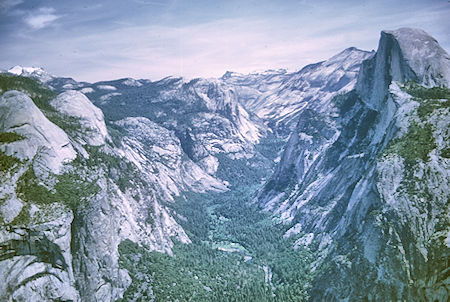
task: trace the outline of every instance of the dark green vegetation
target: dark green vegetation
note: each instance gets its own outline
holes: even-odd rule
[[[442,101],[438,100],[428,99],[426,100],[422,100],[420,105],[418,109],[418,113],[419,117],[423,120],[430,116],[434,110],[444,108],[449,108],[450,106],[450,100],[444,100]]]
[[[258,153],[253,157],[249,159],[230,159],[227,155],[218,154],[217,157],[219,159],[220,163],[217,173],[217,177],[225,180],[229,182],[234,190],[240,188],[261,184],[265,181],[265,176],[270,176],[269,172],[274,168],[274,160],[280,153],[285,143],[283,139],[273,136],[269,136],[265,138],[262,138],[260,144],[255,146]]]
[[[145,185],[140,179],[139,172],[134,164],[128,161],[123,158],[110,154],[103,152],[102,147],[94,146],[90,146],[86,145],[85,148],[89,154],[89,159],[84,159],[78,158],[77,162],[80,166],[95,167],[101,167],[107,174],[118,186],[121,191],[125,192],[126,189],[131,188],[138,182],[142,185]]]
[[[412,123],[409,128],[407,133],[403,136],[397,139],[394,139],[389,145],[386,151],[388,153],[397,153],[407,161],[409,162],[413,162],[419,159],[424,161],[428,161],[430,152],[437,147],[434,139],[433,134],[432,128],[430,124],[425,124],[423,127],[416,123]]]
[[[281,138],[274,135],[270,133],[267,137],[261,138],[261,143],[255,146],[257,151],[263,156],[268,159],[273,160],[281,153],[286,143],[286,141]]]
[[[7,155],[7,154],[0,150],[0,172],[7,172],[17,164],[21,161],[17,158],[16,157]]]
[[[128,288],[122,301],[129,301],[136,294],[141,297],[138,301],[149,301],[152,295],[145,288],[145,282],[151,285],[156,301],[256,301],[265,301],[262,297],[269,296],[270,288],[264,284],[264,271],[253,264],[244,262],[242,255],[234,253],[227,253],[202,245],[195,244],[187,245],[176,242],[173,249],[174,257],[159,252],[148,252],[144,249],[129,241],[125,241],[118,247],[121,254],[120,264],[128,269],[133,280],[132,285]]]
[[[70,163],[68,171],[60,175],[52,175],[44,181],[40,180],[35,174],[31,163],[27,169],[19,178],[17,182],[16,193],[18,197],[26,203],[19,215],[9,224],[14,225],[22,225],[30,222],[29,211],[29,206],[32,202],[37,205],[49,205],[55,202],[64,204],[70,209],[75,210],[84,206],[87,201],[99,192],[100,188],[96,183],[96,172],[102,170],[115,180],[120,189],[124,191],[138,182],[137,172],[134,166],[130,163],[118,157],[105,153],[98,147],[91,147],[85,146],[90,155],[89,159],[78,157]],[[0,153],[0,162],[3,168],[5,162],[11,167],[16,163],[20,163],[19,160],[13,157],[7,157]]]
[[[434,198],[428,187],[423,184],[423,179],[428,179],[430,171],[425,170],[425,175],[418,177],[414,172],[420,169],[418,160],[426,162],[430,160],[429,154],[438,147],[434,137],[433,132],[439,126],[435,123],[441,118],[439,116],[444,109],[448,111],[450,103],[450,90],[446,88],[435,87],[433,88],[426,88],[410,81],[402,87],[404,91],[413,96],[413,99],[418,102],[417,113],[420,121],[410,119],[410,124],[407,132],[402,136],[391,141],[383,154],[396,153],[404,159],[405,167],[404,173],[405,175],[401,183],[401,188],[406,190],[409,195],[414,198],[422,198],[430,202]],[[445,158],[450,158],[450,148],[446,147],[438,150],[437,154]],[[437,121],[433,116],[433,114],[437,114]],[[440,114],[435,111],[441,110]]]
[[[24,92],[32,98],[37,107],[44,111],[53,111],[52,107],[49,104],[50,100],[56,97],[56,93],[44,86],[35,79],[19,76],[8,74],[0,73],[0,93],[3,93],[9,90],[16,90]]]
[[[409,94],[414,97],[420,99],[450,99],[450,89],[443,87],[437,87],[427,88],[420,85],[414,82],[409,82],[404,85],[403,89]]]
[[[32,78],[0,73],[0,94],[10,90],[17,90],[27,94],[50,121],[54,123],[68,133],[73,135],[80,132],[79,119],[74,117],[67,116],[63,116],[59,113],[50,105],[50,101],[56,97],[57,93],[39,82],[38,80]],[[0,141],[1,143],[1,136]]]
[[[401,137],[391,141],[384,153],[396,153],[405,159],[407,164],[412,164],[419,159],[425,161],[429,161],[429,153],[437,147],[433,134],[433,126],[429,123],[428,118],[437,110],[450,108],[450,90],[446,88],[435,87],[431,88],[426,88],[415,83],[409,82],[402,87],[408,94],[412,95],[414,100],[420,103],[417,109],[417,113],[421,121],[420,123],[415,122],[411,122],[407,133]],[[447,147],[440,152],[441,156],[448,158],[450,154]]]
[[[31,203],[41,206],[49,205],[56,202],[63,204],[69,208],[74,210],[84,205],[87,200],[99,192],[100,188],[93,179],[89,179],[89,174],[84,171],[79,158],[70,164],[75,168],[60,175],[49,175],[48,179],[44,181],[41,180],[35,175],[32,162],[27,169],[19,178],[17,182],[16,194],[25,204],[18,216],[9,225],[25,225],[31,222],[30,211],[29,213]],[[51,186],[47,183],[54,183]]]
[[[4,133],[0,133],[0,143],[9,143],[17,141],[24,139],[24,137],[16,133],[12,132],[2,132]]]
[[[122,242],[119,247],[120,257],[120,265],[128,270],[133,281],[125,293],[123,301],[127,301],[134,297],[141,297],[139,301],[148,301],[153,294],[157,301],[305,301],[308,296],[307,290],[314,275],[310,272],[311,252],[301,248],[294,250],[293,246],[299,235],[287,239],[282,236],[290,226],[278,224],[267,213],[262,213],[252,201],[253,193],[259,188],[262,177],[270,173],[271,167],[267,158],[265,164],[249,161],[231,160],[221,156],[220,174],[233,185],[231,190],[224,193],[213,193],[203,194],[189,193],[172,204],[168,204],[179,216],[179,222],[191,240],[193,244],[184,244],[174,241],[173,256],[156,252],[151,252],[129,241]],[[238,171],[236,179],[229,177]],[[277,156],[276,150],[270,153],[273,157]],[[277,148],[278,144],[272,144],[273,149]]]
[[[446,148],[441,151],[441,156],[445,158],[450,158],[450,147],[448,148]]]
[[[21,209],[20,213],[14,218],[14,220],[9,224],[13,226],[18,225],[26,225],[30,223],[31,221],[30,212],[29,214],[30,208],[30,204],[25,204],[25,206]]]
[[[119,248],[121,265],[129,270],[133,283],[125,294],[124,302],[138,293],[143,295],[142,301],[146,301],[146,291],[142,292],[144,275],[148,275],[156,301],[210,301],[304,301],[307,297],[307,289],[312,277],[309,264],[312,259],[309,251],[303,249],[293,250],[295,236],[286,240],[282,235],[287,230],[286,226],[274,223],[268,215],[262,213],[249,202],[253,190],[248,188],[220,194],[210,194],[206,195],[192,194],[184,202],[180,200],[176,203],[176,211],[188,220],[179,221],[194,243],[186,245],[176,242],[173,249],[174,257],[156,252],[150,252],[129,241],[122,242]]]
[[[99,188],[95,183],[85,178],[74,172],[67,172],[63,174],[55,176],[56,182],[53,189],[49,189],[48,187],[41,183],[34,173],[32,166],[29,167],[19,178],[16,190],[17,196],[26,202],[32,202],[38,204],[49,204],[55,202],[59,202],[64,204],[73,209],[77,207],[87,199],[98,192]]]
[[[216,156],[218,157],[220,164],[217,173],[217,177],[221,179],[227,180],[233,187],[240,186],[250,186],[257,183],[261,181],[262,175],[266,173],[267,168],[267,164],[271,164],[265,158],[237,159],[233,160],[225,155],[220,154]],[[265,161],[266,165],[260,163]],[[233,175],[233,177],[229,177],[229,175]]]
[[[436,87],[430,88],[426,88],[417,84],[411,83],[407,83],[403,89],[408,93],[414,97],[414,100],[418,101],[420,105],[417,112],[422,121],[424,120],[432,114],[435,110],[439,109],[450,108],[450,89],[446,88]]]

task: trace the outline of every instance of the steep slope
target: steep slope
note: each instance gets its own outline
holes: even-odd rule
[[[62,300],[83,301],[113,301],[121,297],[130,280],[126,271],[118,267],[118,244],[127,239],[153,250],[170,253],[174,238],[186,244],[191,241],[175,220],[172,211],[166,205],[184,190],[198,192],[227,190],[225,184],[209,175],[188,158],[184,157],[180,141],[173,133],[143,118],[127,118],[107,127],[103,118],[103,113],[80,92],[67,91],[57,96],[39,85],[17,77],[5,76],[5,83],[14,87],[13,81],[17,81],[34,100],[22,92],[12,91],[5,92],[0,99],[0,149],[1,177],[0,206],[1,216],[0,235],[1,253],[0,258],[1,300],[48,301]]]
[[[435,40],[422,31],[411,29],[382,32],[376,55],[362,64],[355,90],[334,98],[325,111],[307,105],[299,114],[299,121],[288,142],[277,170],[258,195],[260,206],[279,215],[286,221],[295,224],[289,234],[301,232],[305,235],[296,244],[316,247],[322,258],[316,264],[324,269],[316,278],[311,294],[312,300],[321,301],[325,299],[331,301],[367,299],[389,301],[422,299],[444,301],[448,300],[448,277],[445,272],[449,257],[449,246],[445,243],[449,229],[448,204],[448,124],[450,117],[448,107],[448,74],[450,59]],[[434,84],[445,88],[426,89]]]
[[[213,176],[216,171],[219,163],[217,156],[224,155],[230,158],[249,158],[255,155],[254,145],[258,143],[261,137],[265,136],[266,128],[260,120],[246,111],[239,102],[238,97],[231,87],[215,79],[197,79],[187,82],[180,78],[169,78],[154,82],[147,81],[131,82],[129,79],[97,83],[89,87],[93,90],[87,93],[93,100],[105,113],[107,119],[113,121],[129,117],[144,117],[161,127],[173,132],[180,141],[183,151],[188,157],[205,171]]]
[[[23,194],[30,196],[33,192],[25,192],[25,175],[29,175],[28,171],[45,178],[51,173],[59,173],[64,163],[74,160],[76,153],[70,144],[67,134],[47,119],[28,96],[15,90],[3,94],[0,98],[0,127],[1,131],[0,150],[1,167],[0,172],[2,180],[0,214],[1,221],[0,232],[1,243],[0,268],[0,298],[5,301],[20,300],[30,300],[50,301],[57,298],[76,301],[79,297],[75,287],[70,250],[70,226],[73,216],[62,204],[55,204],[50,211],[45,208],[41,209],[36,205],[25,202]],[[29,215],[34,216],[39,223],[34,224],[30,223]]]
[[[277,71],[270,71],[260,74],[243,75],[228,73],[222,77],[222,80],[236,87],[235,89],[246,109],[255,114],[265,121],[272,130],[282,135],[288,135],[292,130],[297,122],[298,113],[309,104],[314,104],[318,108],[327,108],[328,104],[335,95],[347,92],[354,88],[361,62],[374,54],[351,47],[325,61],[309,65],[294,73],[287,73],[283,70]]]
[[[170,77],[157,81],[126,79],[90,84],[51,76],[39,69],[16,67],[9,71],[29,78],[0,74],[0,247],[0,301],[114,301],[118,299],[185,299],[187,295],[208,301],[245,299],[263,301],[296,301],[306,298],[314,275],[310,298],[316,301],[383,300],[448,300],[449,220],[448,197],[449,151],[449,56],[430,36],[419,30],[382,31],[379,47],[376,53],[349,48],[326,61],[308,66],[293,74],[282,70],[244,75],[228,72],[220,79],[197,79],[190,81]],[[258,193],[257,199],[261,208],[275,217],[259,212],[252,200],[254,192],[270,174],[288,133],[289,139],[275,172]]]

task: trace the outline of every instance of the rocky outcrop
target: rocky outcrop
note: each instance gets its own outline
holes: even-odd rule
[[[53,211],[58,212],[59,216],[41,224],[4,228],[0,227],[0,244],[1,248],[0,261],[0,300],[5,301],[78,301],[80,296],[75,288],[75,281],[72,271],[72,258],[70,249],[71,239],[70,226],[73,216],[62,209],[55,207]]]
[[[73,122],[76,126],[80,126],[83,128],[74,130],[75,135],[79,136],[80,143],[84,144],[86,143],[90,145],[97,146],[104,144],[108,134],[102,111],[91,103],[89,99],[85,95],[80,92],[72,90],[70,90],[60,94],[54,99],[50,103],[57,111],[61,113],[67,118],[74,118]]]
[[[292,232],[303,232],[305,236],[297,244],[316,245],[321,258],[316,265],[323,264],[323,270],[317,276],[311,292],[312,301],[343,301],[365,299],[379,301],[415,300],[446,301],[448,297],[445,272],[449,251],[446,243],[448,222],[448,193],[442,191],[446,188],[449,169],[445,144],[436,144],[448,140],[448,133],[442,131],[450,117],[444,100],[433,100],[432,92],[421,86],[439,85],[446,86],[448,82],[446,75],[448,56],[431,37],[419,30],[401,29],[397,31],[383,32],[376,55],[362,64],[355,91],[335,98],[326,111],[314,110],[310,106],[301,111],[296,129],[291,135],[277,170],[259,194],[259,200],[262,207],[280,214],[282,218],[294,224]],[[414,94],[415,88],[423,92],[414,97],[405,92]],[[416,84],[400,84],[405,81],[415,81]],[[437,55],[421,57],[425,53]]]
[[[129,117],[114,123],[119,126],[125,131],[125,135],[122,141],[122,147],[119,153],[121,153],[138,167],[142,176],[147,178],[147,181],[155,184],[160,187],[160,191],[163,195],[163,199],[168,200],[172,200],[174,196],[179,196],[182,191],[206,192],[207,191],[223,191],[228,189],[225,184],[207,173],[189,158],[184,157],[182,146],[180,141],[174,132],[160,126],[144,117],[134,118]]]
[[[265,121],[269,128],[283,136],[289,135],[295,127],[300,112],[307,106],[314,106],[316,110],[325,110],[334,96],[352,90],[355,86],[361,62],[374,54],[351,47],[325,61],[309,65],[294,73],[287,73],[283,70],[266,72],[261,74],[243,75],[229,73],[221,79],[226,82],[233,85],[236,92],[245,108]]]
[[[382,31],[378,49],[376,55],[362,64],[357,86],[357,90],[360,95],[365,97],[365,99],[370,106],[377,110],[382,110],[389,86],[392,81],[404,82],[413,81],[428,87],[438,86],[450,87],[450,56],[440,46],[436,40],[423,31],[418,29],[403,28],[395,31]]]
[[[3,144],[1,147],[4,152],[9,155],[14,155],[20,159],[29,160],[37,156],[35,168],[35,172],[38,173],[42,170],[49,170],[53,173],[58,174],[63,164],[75,159],[76,153],[70,143],[67,134],[57,126],[48,120],[27,95],[23,93],[15,91],[11,91],[3,94],[0,99],[0,131],[5,132],[13,132],[25,138],[8,144]]]
[[[180,144],[175,135],[145,119],[124,121],[116,124],[124,132],[113,139],[121,141],[115,146],[109,135],[101,112],[81,93],[72,91],[64,92],[49,102],[53,110],[41,111],[27,95],[14,91],[3,93],[0,99],[0,131],[2,138],[0,145],[2,160],[0,196],[0,276],[1,280],[0,299],[7,301],[114,301],[120,297],[131,282],[127,272],[118,267],[118,244],[127,238],[151,250],[171,253],[172,237],[188,244],[190,240],[172,216],[173,214],[160,200],[171,200],[183,190],[226,190],[225,185],[208,174],[195,164],[183,158]],[[66,128],[62,129],[50,121],[45,114]]]

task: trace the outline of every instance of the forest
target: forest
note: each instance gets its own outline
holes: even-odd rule
[[[278,222],[277,218],[261,211],[253,201],[254,194],[261,186],[260,180],[270,173],[273,163],[273,157],[277,155],[280,144],[269,138],[262,141],[259,147],[267,157],[257,156],[250,160],[231,160],[224,156],[219,156],[220,164],[218,175],[232,184],[230,190],[223,193],[209,193],[203,194],[188,192],[173,203],[166,203],[180,218],[179,222],[191,240],[192,244],[183,244],[174,240],[173,255],[150,251],[130,241],[123,241],[119,246],[120,259],[119,264],[128,270],[133,282],[120,301],[147,301],[151,296],[157,301],[305,301],[308,297],[308,289],[314,275],[311,268],[313,256],[311,251],[303,247],[294,249],[295,241],[303,234],[299,234],[286,238],[282,235],[292,226]],[[258,160],[258,164],[251,163]]]

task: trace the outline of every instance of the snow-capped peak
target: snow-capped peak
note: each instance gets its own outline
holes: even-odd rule
[[[25,67],[18,65],[16,65],[8,70],[8,73],[21,76],[31,77],[35,78],[44,83],[45,83],[53,79],[54,77],[40,67]]]

